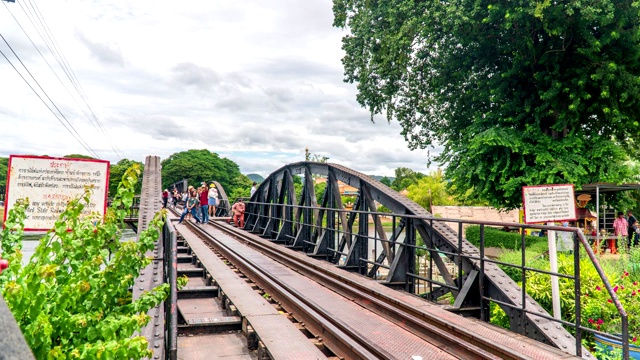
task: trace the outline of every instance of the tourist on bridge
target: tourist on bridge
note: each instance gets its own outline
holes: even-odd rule
[[[186,191],[182,193],[181,200],[182,205],[186,208],[186,202],[188,198],[188,192]]]
[[[173,199],[172,208],[176,209],[175,208],[180,200],[181,199],[181,195],[175,187],[172,192],[173,194]]]
[[[254,196],[253,195],[257,190],[257,183],[255,182],[253,182],[250,192],[250,197]]]
[[[242,228],[244,227],[244,219],[245,205],[242,198],[241,198],[237,200],[237,201],[232,207],[233,219],[234,223],[237,227]]]
[[[163,208],[166,208],[167,206],[168,199],[169,195],[168,189],[164,189],[164,191],[162,193],[163,204]]]
[[[199,201],[201,214],[201,218],[202,218],[204,223],[208,223],[209,219],[208,206],[208,192],[209,190],[205,183],[202,183],[202,186],[200,187],[198,192],[199,196]]]
[[[183,221],[187,213],[190,213],[196,220],[197,224],[201,223],[200,219],[198,215],[197,210],[199,204],[199,200],[198,195],[195,188],[190,188],[188,197],[185,206],[185,210],[180,217],[179,224]]]
[[[215,217],[216,211],[216,207],[218,199],[218,192],[216,188],[214,183],[211,183],[210,186],[208,194],[209,215],[213,217]]]

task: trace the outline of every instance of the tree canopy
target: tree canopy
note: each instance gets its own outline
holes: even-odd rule
[[[109,188],[109,197],[113,197],[117,193],[118,185],[122,182],[122,177],[129,168],[136,164],[139,166],[142,172],[144,171],[144,164],[138,161],[126,159],[122,159],[116,163],[110,163]],[[134,194],[141,194],[142,180],[142,176],[137,181],[134,186]]]
[[[71,154],[63,156],[63,158],[67,158],[84,159],[95,159],[95,158],[90,156],[79,154]]]
[[[629,0],[605,0],[596,2],[512,0],[508,2],[457,0],[443,2],[411,0],[384,1],[334,0],[334,26],[349,28],[350,33],[343,38],[345,81],[358,84],[357,101],[374,115],[383,113],[388,120],[397,119],[411,148],[441,145],[444,149],[432,158],[446,167],[445,174],[457,195],[469,196],[468,189],[474,189],[470,198],[487,200],[491,205],[502,208],[514,208],[521,205],[521,186],[548,183],[573,183],[579,188],[582,184],[594,182],[618,182],[628,176],[628,158],[637,159],[638,116],[640,111],[640,4]]]
[[[414,184],[408,186],[407,190],[408,192],[407,197],[414,201],[426,209],[432,211],[431,206],[448,205],[457,205],[456,200],[447,191],[445,182],[442,170],[439,170],[432,172],[428,175],[421,178]]]
[[[188,150],[173,154],[162,161],[162,176],[163,188],[168,188],[170,184],[186,179],[190,185],[198,185],[202,182],[217,181],[222,185],[228,196],[232,199],[236,196],[248,196],[252,183],[250,179],[240,173],[239,166],[234,162],[226,158],[220,158],[217,154],[205,149],[201,150]]]
[[[395,169],[395,178],[391,184],[392,188],[397,191],[401,191],[408,188],[410,186],[419,183],[417,182],[425,176],[425,175],[421,173],[405,167],[400,167]]]

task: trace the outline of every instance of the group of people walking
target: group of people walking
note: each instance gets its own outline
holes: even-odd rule
[[[214,182],[208,186],[203,181],[200,187],[196,188],[189,186],[187,190],[181,194],[176,188],[171,191],[165,189],[162,193],[163,207],[171,206],[174,209],[180,202],[183,206],[183,210],[178,223],[180,224],[186,218],[192,218],[196,220],[196,224],[207,223],[210,217],[215,216],[219,198],[219,194]],[[243,199],[239,198],[233,205],[231,209],[233,223],[240,228],[244,227],[244,221],[245,205]],[[250,192],[252,196],[256,191],[258,185],[254,182]]]
[[[203,181],[200,187],[196,188],[189,186],[186,193],[182,195],[183,206],[183,211],[180,217],[179,223],[182,223],[185,217],[190,216],[196,220],[196,224],[207,223],[210,217],[215,215],[219,195],[214,183],[212,183],[209,188]]]

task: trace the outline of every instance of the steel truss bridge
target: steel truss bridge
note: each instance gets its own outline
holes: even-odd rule
[[[373,306],[373,312],[423,339],[432,336],[439,349],[464,348],[450,353],[463,358],[595,358],[581,345],[584,334],[596,332],[582,325],[580,314],[581,291],[579,276],[552,273],[527,267],[524,251],[521,264],[503,264],[486,257],[483,241],[485,226],[546,229],[565,232],[568,228],[437,218],[407,198],[368,176],[340,165],[327,163],[300,162],[284,166],[267,177],[248,201],[244,229],[237,229],[228,224],[231,201],[218,183],[221,205],[210,224],[205,226],[177,225],[175,214],[170,216],[152,254],[154,261],[141,274],[133,290],[134,297],[164,282],[172,284],[172,294],[168,300],[150,313],[152,320],[143,330],[156,359],[177,359],[180,353],[178,334],[197,333],[211,324],[211,320],[188,311],[193,300],[214,296],[225,310],[226,326],[231,326],[235,316],[250,348],[258,349],[260,358],[296,358],[279,353],[273,331],[257,331],[261,323],[250,316],[252,308],[242,307],[243,301],[232,298],[234,285],[225,285],[225,276],[213,272],[218,256],[256,290],[272,294],[280,310],[322,343],[317,348],[327,347],[324,355],[347,358],[394,357],[379,344],[368,344],[366,337],[355,339],[345,331],[355,326],[331,313],[331,306],[319,307],[317,302],[328,294],[303,295],[300,289],[286,287],[286,277],[278,278],[279,271],[260,273],[257,269],[275,266],[249,262],[259,255],[242,255],[243,247],[270,254],[279,264],[296,263],[295,272],[319,282],[324,279],[324,286],[364,307]],[[557,320],[527,294],[527,278],[533,272],[554,275],[573,283],[576,321]],[[139,208],[138,229],[145,230],[147,221],[162,207],[159,157],[147,157]],[[574,228],[574,274],[580,274],[580,254],[585,252],[592,261],[622,317],[624,358],[628,358],[627,317],[582,232]],[[509,319],[511,333],[485,324],[478,333],[478,320],[490,321],[492,304],[501,308]],[[480,225],[481,244],[478,249],[463,237],[463,224]],[[351,208],[346,208],[339,190],[340,182],[359,189]],[[498,265],[514,267],[522,272],[522,283],[516,284]],[[178,274],[190,275],[188,288],[178,291],[175,285]],[[328,316],[330,323],[325,324],[304,311],[310,307]],[[326,177],[326,186],[321,194],[316,194],[315,177]],[[378,212],[380,204],[392,212]],[[223,244],[237,239],[242,244]],[[298,292],[298,300],[287,297]],[[207,348],[203,339],[197,346]],[[444,223],[456,223],[453,229]],[[340,342],[340,337],[353,340]],[[522,234],[522,249],[526,240]]]

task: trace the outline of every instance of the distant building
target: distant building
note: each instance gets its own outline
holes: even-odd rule
[[[519,210],[501,211],[492,207],[478,206],[432,206],[434,216],[445,218],[465,220],[487,221],[504,222],[508,222],[519,223]],[[458,226],[457,223],[445,223],[457,233]],[[463,224],[463,228],[468,226],[471,224]]]
[[[352,186],[346,184],[340,181],[338,181],[338,186],[340,195],[343,196],[357,196],[359,192],[358,190],[359,189]],[[315,179],[315,184],[327,183],[327,178],[326,178],[319,177]]]

